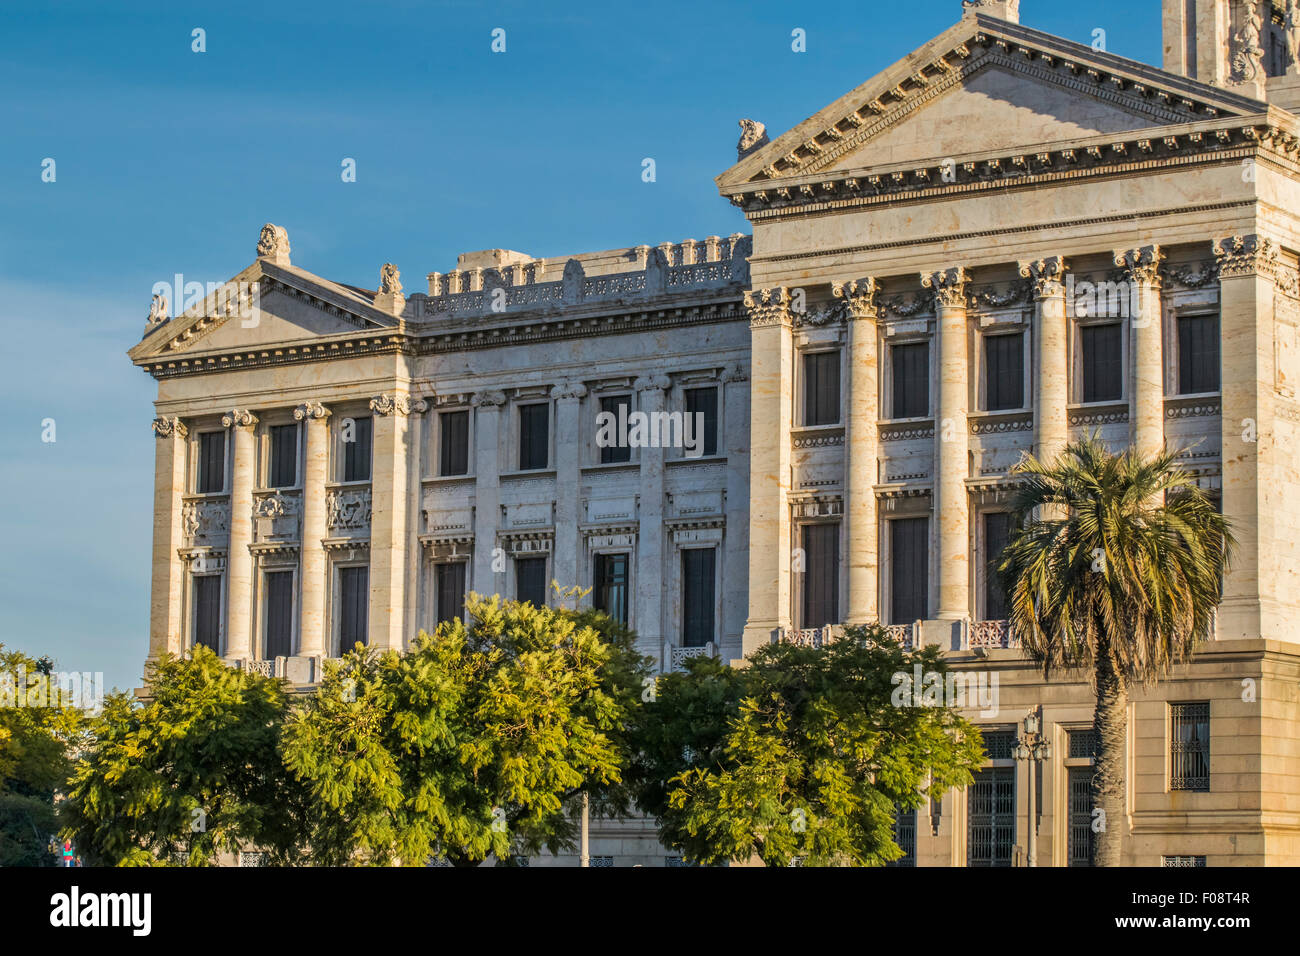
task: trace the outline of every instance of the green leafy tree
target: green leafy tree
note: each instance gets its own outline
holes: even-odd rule
[[[53,663],[47,658],[35,659],[18,651],[8,651],[0,643],[0,681],[5,681],[4,700],[0,707],[0,866],[53,866],[58,862],[48,847],[58,828],[55,807],[55,796],[66,781],[71,767],[70,750],[76,746],[82,731],[81,713],[51,696]]]
[[[109,696],[102,715],[91,722],[93,741],[75,768],[71,791],[62,809],[66,828],[89,863],[105,865],[166,865],[180,858],[192,866],[211,865],[219,853],[254,846],[269,854],[272,863],[291,863],[299,857],[298,845],[304,828],[302,794],[284,770],[278,747],[289,704],[282,682],[229,667],[210,650],[199,645],[188,658],[167,655],[152,664],[147,679],[152,697],[143,703],[124,693]]]
[[[422,632],[409,653],[376,653],[358,647],[327,672],[319,693],[306,700],[286,727],[285,763],[308,790],[313,809],[308,841],[313,861],[320,864],[423,865],[430,856],[441,855],[456,865],[476,865],[492,854],[500,859],[573,845],[572,798],[585,789],[601,795],[620,785],[626,757],[619,740],[631,697],[626,686],[635,680],[635,664],[600,632],[589,614],[470,595],[466,604],[470,625],[459,619],[441,624],[432,636]]]
[[[1227,522],[1187,472],[1175,466],[1175,453],[1167,450],[1146,459],[1131,451],[1115,456],[1094,436],[1068,446],[1052,464],[1029,457],[1014,469],[1022,483],[1012,505],[1020,526],[1003,552],[997,568],[1010,601],[1010,622],[1026,651],[1039,661],[1047,677],[1054,668],[1087,668],[1095,690],[1095,728],[1098,739],[1093,785],[1094,805],[1102,810],[1105,827],[1096,834],[1096,865],[1120,866],[1125,803],[1124,758],[1128,688],[1134,684],[1154,685],[1174,664],[1187,660],[1210,630],[1233,543]]]
[[[822,650],[783,644],[764,646],[739,669],[704,658],[689,662],[689,672],[660,678],[656,700],[643,706],[638,734],[642,745],[634,774],[640,807],[659,821],[661,839],[698,863],[744,862],[756,856],[769,866],[783,866],[800,857],[809,865],[882,865],[902,855],[893,838],[896,809],[919,808],[929,793],[967,785],[984,758],[979,730],[947,707],[897,705],[898,675],[912,676],[917,665],[942,681],[947,668],[937,647],[908,652],[873,627],[850,628],[843,639]]]

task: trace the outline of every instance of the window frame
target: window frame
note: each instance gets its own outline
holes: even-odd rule
[[[189,647],[192,649],[199,646],[198,634],[199,614],[198,585],[199,580],[217,579],[217,624],[216,647],[211,649],[219,656],[224,656],[227,643],[227,633],[226,567],[202,572],[189,571],[190,582],[188,599],[189,609]]]
[[[541,591],[542,597],[540,603],[534,602],[534,607],[544,608],[549,606],[549,585],[550,557],[549,553],[539,552],[526,552],[514,554],[511,559],[514,566],[514,574],[511,583],[512,593],[516,601],[525,601],[519,585],[520,581],[520,564],[528,562],[540,562],[542,568]]]
[[[1170,387],[1166,392],[1172,392],[1172,397],[1185,398],[1199,396],[1213,396],[1222,394],[1223,376],[1223,327],[1221,309],[1188,307],[1175,310],[1172,317],[1171,328],[1167,343],[1172,348],[1172,358],[1170,364]],[[1217,387],[1211,390],[1196,390],[1182,391],[1184,360],[1182,342],[1182,331],[1184,320],[1214,319],[1218,331],[1217,343],[1218,360],[1217,375]]]
[[[844,348],[837,342],[811,344],[799,349],[796,376],[797,413],[796,420],[799,424],[795,427],[804,429],[841,427],[844,423]],[[810,360],[832,354],[836,356],[837,386],[834,392],[837,412],[834,421],[810,422],[810,410],[808,406],[809,390],[811,386],[809,372]]]
[[[278,656],[294,656],[300,645],[299,629],[300,623],[298,611],[300,602],[299,587],[299,574],[297,566],[273,566],[260,569],[260,631],[258,645],[259,651],[258,660],[273,660]],[[270,650],[270,632],[271,592],[269,577],[275,574],[290,574],[288,619],[289,623],[288,653],[284,655],[271,655]]]
[[[921,421],[930,419],[934,414],[934,349],[930,335],[912,336],[889,339],[884,348],[887,358],[881,369],[882,388],[881,407],[888,409],[887,414],[880,417],[885,421]],[[901,415],[896,405],[897,382],[895,350],[923,347],[926,355],[925,368],[922,380],[925,393],[924,412],[919,415]]]
[[[702,647],[712,643],[716,645],[719,641],[718,629],[719,619],[720,572],[721,568],[720,548],[717,542],[708,542],[695,545],[678,548],[678,572],[680,583],[680,598],[679,643],[681,647]],[[697,643],[688,643],[688,627],[690,616],[688,606],[688,584],[689,578],[686,567],[688,555],[708,551],[712,556],[712,572],[708,575],[709,587],[709,599],[706,605],[710,624],[707,639]]]
[[[515,437],[514,459],[516,472],[538,473],[552,470],[554,461],[554,402],[543,398],[535,399],[521,399],[514,402],[512,414]],[[524,408],[544,407],[545,411],[546,435],[544,464],[540,466],[525,466],[523,458],[524,446]]]
[[[431,432],[431,467],[427,470],[438,478],[461,479],[471,477],[474,473],[474,416],[472,408],[467,405],[434,409]],[[447,429],[443,417],[462,413],[465,417],[465,469],[462,473],[445,471],[443,449]]]
[[[1213,718],[1211,704],[1208,699],[1183,701],[1169,701],[1166,710],[1167,727],[1165,748],[1167,772],[1167,792],[1209,793],[1212,789],[1213,768],[1212,764],[1213,746]],[[1176,749],[1178,743],[1176,736],[1180,723],[1179,713],[1181,708],[1204,708],[1204,718],[1205,734],[1201,749],[1204,761],[1204,774],[1178,773],[1179,753]],[[1195,752],[1182,750],[1184,766],[1192,762],[1187,755]]]
[[[1032,361],[1029,353],[1031,346],[1031,335],[1022,323],[1000,323],[978,331],[977,350],[978,372],[975,377],[978,389],[976,407],[979,412],[994,415],[1016,414],[1030,411],[1033,402],[1031,377]],[[1020,363],[1020,405],[992,409],[990,391],[995,378],[990,372],[991,364],[988,357],[988,349],[994,339],[1020,337],[1019,359]]]
[[[337,652],[334,656],[340,656],[353,647],[342,647],[343,633],[343,571],[351,569],[364,568],[366,572],[366,586],[364,590],[366,609],[363,619],[366,625],[366,632],[364,646],[370,647],[369,623],[370,609],[370,561],[348,560],[334,563],[332,569],[331,630],[331,646]]]
[[[368,484],[373,480],[374,466],[374,414],[367,412],[343,412],[331,417],[331,443],[334,454],[331,472],[334,478],[333,484],[357,486]],[[347,451],[349,446],[358,443],[343,441],[344,423],[349,420],[357,422],[362,419],[369,419],[369,441],[370,457],[366,479],[347,478]]]
[[[635,602],[633,598],[634,578],[633,557],[635,548],[621,547],[612,547],[607,549],[603,548],[592,553],[590,578],[592,582],[591,606],[598,610],[605,610],[598,605],[597,598],[601,591],[601,583],[599,572],[604,562],[614,557],[623,557],[625,569],[624,594],[624,616],[622,622],[629,627],[634,627],[633,616]]]
[[[219,426],[199,429],[194,429],[192,441],[193,453],[189,485],[195,496],[221,496],[229,493],[231,474],[231,457],[230,430]],[[221,435],[222,457],[221,482],[219,490],[200,490],[200,480],[204,470],[203,437],[214,435]]]

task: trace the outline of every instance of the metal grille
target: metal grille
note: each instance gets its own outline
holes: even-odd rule
[[[1072,759],[1095,759],[1098,739],[1094,729],[1072,731],[1068,732],[1068,757]]]
[[[1171,777],[1170,788],[1174,790],[1209,791],[1210,749],[1209,702],[1171,704]]]
[[[670,868],[687,867],[697,867],[698,863],[688,862],[681,856],[665,856],[665,866]]]
[[[975,773],[973,782],[968,789],[968,867],[1011,866],[1015,838],[1015,770],[1012,766],[983,769]]]
[[[1093,865],[1095,835],[1092,828],[1092,784],[1093,770],[1089,767],[1074,767],[1068,769],[1067,781],[1069,814],[1068,821],[1068,865],[1072,867],[1088,867]]]
[[[266,857],[265,853],[256,851],[247,851],[239,853],[239,865],[241,868],[246,867],[261,867],[266,865]]]
[[[1162,856],[1162,867],[1206,867],[1206,857],[1203,855],[1189,856]]]
[[[903,851],[903,856],[887,865],[894,867],[916,867],[916,833],[917,813],[915,809],[896,809],[893,839]]]
[[[990,760],[1012,759],[1017,736],[1014,731],[985,731],[983,737],[985,750]]]
[[[614,864],[614,856],[591,856],[589,859],[589,867],[594,868],[613,868]]]

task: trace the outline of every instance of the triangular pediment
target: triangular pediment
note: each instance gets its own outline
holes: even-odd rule
[[[1004,21],[980,15],[969,17],[784,134],[745,157],[717,178],[719,190],[728,195],[747,185],[811,176],[832,171],[856,170],[998,150],[1027,149],[1034,146],[1261,113],[1267,104]]]

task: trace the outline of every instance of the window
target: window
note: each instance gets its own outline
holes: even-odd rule
[[[628,623],[629,554],[596,554],[594,560],[594,585],[593,606],[623,624]]]
[[[452,621],[461,616],[464,606],[466,575],[466,562],[435,564],[436,624]]]
[[[915,808],[909,809],[896,808],[893,839],[903,852],[903,856],[886,865],[893,867],[916,867],[916,830],[917,812]]]
[[[1170,704],[1171,720],[1171,773],[1170,790],[1210,791],[1210,718],[1208,702]]]
[[[1178,319],[1178,340],[1179,394],[1214,392],[1220,389],[1220,340],[1219,317],[1215,315],[1183,316]]]
[[[891,418],[923,417],[929,415],[929,344],[923,343],[893,345],[890,350],[891,359],[892,397]]]
[[[1011,866],[1015,840],[1015,767],[992,767],[975,772],[974,779],[968,790],[968,867]]]
[[[365,645],[368,641],[368,566],[344,567],[339,569],[340,602],[339,633],[341,654],[350,651],[358,643]]]
[[[516,578],[516,596],[518,601],[531,603],[536,607],[545,607],[547,603],[546,557],[535,557],[533,558],[519,558],[515,560]]]
[[[549,462],[548,433],[549,406],[543,403],[519,406],[520,441],[519,446],[519,470],[547,469]]]
[[[682,644],[687,647],[703,646],[714,640],[715,610],[715,584],[716,548],[693,548],[682,551],[683,611]]]
[[[1013,731],[983,731],[982,736],[986,755],[989,760],[1013,760],[1013,754],[1017,741],[1017,734]]]
[[[812,426],[837,424],[840,420],[840,358],[838,350],[805,354],[803,367],[804,375],[804,426]]]
[[[267,573],[264,578],[266,594],[265,659],[292,655],[293,623],[293,597],[294,571],[277,571]]]
[[[997,563],[1003,550],[1009,542],[1012,516],[1008,513],[984,513],[984,550],[985,569],[984,620],[1005,620],[1008,616],[1007,598],[997,573]]]
[[[298,426],[294,424],[272,426],[269,431],[270,463],[268,478],[268,488],[293,488],[297,481]]]
[[[688,432],[697,444],[695,453],[710,456],[718,454],[718,392],[716,387],[687,389],[685,393],[686,411],[689,417]]]
[[[200,433],[198,437],[198,466],[196,480],[196,493],[221,493],[224,489],[226,436],[225,431]]]
[[[811,524],[802,526],[802,543],[805,559],[802,617],[801,628],[819,628],[827,625],[840,623],[839,604],[839,524]]]
[[[1095,837],[1093,829],[1092,800],[1092,782],[1094,771],[1092,767],[1068,767],[1067,771],[1068,829],[1068,865],[1072,867],[1093,867],[1095,847]]]
[[[193,615],[194,621],[194,644],[207,647],[216,653],[220,654],[220,638],[222,583],[223,579],[221,575],[204,575],[194,577]]]
[[[1018,409],[1024,407],[1023,333],[985,336],[984,340],[985,360],[985,410],[992,411]]]
[[[368,417],[358,417],[353,419],[344,419],[341,428],[344,464],[342,481],[369,481],[371,476],[372,442],[372,419]]]
[[[442,476],[468,475],[469,412],[464,410],[441,413],[439,417],[440,432],[439,463],[438,474]]]
[[[613,430],[615,442],[611,444],[605,444],[600,447],[600,462],[604,464],[629,462],[631,458],[631,444],[623,442],[627,432],[617,423],[626,422],[630,409],[631,396],[605,396],[600,398],[600,409],[602,413],[614,416],[616,423]],[[602,430],[598,430],[598,434],[602,434]]]
[[[1082,402],[1118,401],[1122,398],[1123,390],[1122,323],[1108,323],[1080,327],[1080,341],[1082,376]]]
[[[889,520],[890,538],[890,610],[891,624],[907,624],[929,617],[928,610],[929,587],[928,581],[929,545],[929,517],[917,517]]]

